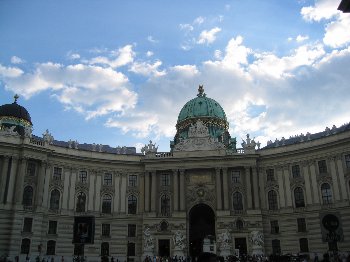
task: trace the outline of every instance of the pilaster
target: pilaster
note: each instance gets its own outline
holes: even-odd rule
[[[248,209],[252,209],[252,195],[251,184],[250,171],[250,167],[245,167],[245,179],[247,191],[246,190],[247,194],[247,207]]]
[[[180,170],[180,211],[185,211],[185,170]]]
[[[227,170],[228,172],[227,168],[222,168],[223,172],[223,188],[224,204],[224,210],[229,210],[229,206],[228,189],[228,177]]]
[[[217,206],[217,210],[222,210],[222,206],[221,191],[222,193],[221,185],[220,172],[220,168],[217,168],[215,169],[216,173],[216,190]]]

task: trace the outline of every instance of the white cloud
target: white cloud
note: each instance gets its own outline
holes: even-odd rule
[[[199,44],[209,44],[213,43],[216,39],[216,34],[221,31],[221,28],[217,27],[214,28],[210,30],[209,31],[205,30],[201,32],[197,42]]]
[[[14,64],[21,64],[25,62],[25,61],[20,58],[16,56],[12,56],[11,59],[11,63]]]
[[[69,59],[73,60],[77,60],[80,59],[80,55],[77,53],[73,53],[69,54]]]
[[[132,63],[134,60],[135,54],[133,50],[132,49],[132,45],[127,45],[123,47],[112,53],[117,57],[114,59],[110,59],[109,57],[103,56],[99,56],[94,58],[89,61],[90,64],[100,64],[109,66],[113,68],[117,68]]]
[[[350,16],[347,14],[340,14],[337,20],[333,21],[326,25],[326,32],[324,37],[323,40],[324,43],[329,46],[335,48],[341,47],[349,43],[350,43]]]
[[[0,63],[0,79],[2,78],[6,79],[7,78],[15,78],[20,76],[24,73],[21,69],[14,67],[8,67],[2,66]]]
[[[201,16],[197,17],[194,21],[193,24],[197,24],[200,25],[204,23],[205,19]]]
[[[154,55],[155,54],[151,51],[147,51],[146,54],[147,57],[150,57]]]
[[[131,66],[129,70],[129,71],[146,76],[155,76],[157,77],[165,74],[165,73],[164,69],[163,71],[158,70],[162,63],[162,62],[158,60],[153,63],[153,64],[145,62],[134,62]]]
[[[159,41],[153,38],[155,37],[152,36],[148,36],[147,39],[149,42],[154,43],[158,43]]]
[[[338,8],[339,3],[338,1],[330,0],[315,0],[315,5],[313,6],[304,7],[301,9],[301,13],[304,19],[308,21],[320,21],[323,19],[329,19],[338,14],[339,14],[339,11],[337,11],[337,6]]]
[[[181,30],[186,31],[184,32],[189,32],[194,30],[194,27],[190,24],[180,24],[179,26]]]
[[[305,35],[306,36],[299,35],[296,37],[296,41],[298,42],[302,42],[309,39],[309,36]]]

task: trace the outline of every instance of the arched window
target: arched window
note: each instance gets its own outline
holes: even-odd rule
[[[242,194],[240,192],[237,192],[233,193],[233,209],[236,210],[243,210],[243,203]]]
[[[30,239],[26,238],[24,239],[22,239],[21,246],[21,254],[26,254],[30,253],[30,246],[31,242]]]
[[[332,203],[332,193],[330,185],[327,183],[325,183],[321,185],[321,192],[323,204],[328,204]]]
[[[243,221],[239,219],[236,221],[236,229],[238,230],[242,230],[243,228]]]
[[[105,195],[103,196],[102,205],[102,213],[109,214],[111,213],[112,201],[112,197],[109,195]]]
[[[109,243],[107,242],[103,242],[101,245],[101,256],[109,256]]]
[[[294,189],[294,195],[295,203],[295,207],[305,207],[304,195],[303,190],[301,187],[298,187]]]
[[[277,210],[278,208],[277,195],[276,191],[272,190],[268,192],[268,200],[269,210]]]
[[[51,191],[50,204],[50,209],[53,210],[58,210],[59,208],[60,197],[60,193],[59,190],[55,189]]]
[[[128,198],[128,214],[136,214],[137,206],[137,199],[134,195],[130,195]]]
[[[161,198],[161,215],[164,216],[169,216],[170,214],[170,199],[168,195],[163,195]]]
[[[23,195],[23,200],[22,202],[24,206],[32,206],[33,196],[33,188],[31,186],[27,186],[24,188]]]
[[[86,200],[86,194],[82,192],[79,192],[77,196],[76,208],[76,212],[85,212]]]
[[[49,240],[47,243],[47,255],[55,255],[56,241],[53,240]]]

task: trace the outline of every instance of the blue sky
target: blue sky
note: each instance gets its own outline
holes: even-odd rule
[[[33,133],[40,136],[47,128],[57,140],[77,140],[81,143],[98,143],[114,146],[135,146],[139,148],[150,140],[155,141],[161,151],[169,151],[169,142],[174,136],[177,117],[183,105],[197,94],[198,85],[203,84],[207,95],[220,103],[226,112],[230,125],[230,133],[239,139],[249,133],[264,145],[269,141],[308,132],[322,132],[326,126],[341,125],[349,121],[348,107],[350,100],[348,77],[350,65],[350,15],[337,11],[338,1],[332,0],[304,1],[251,0],[213,1],[159,1],[19,1],[1,0],[0,5],[0,104],[11,103],[16,92],[20,95],[19,103],[27,108],[31,115],[34,126]]]

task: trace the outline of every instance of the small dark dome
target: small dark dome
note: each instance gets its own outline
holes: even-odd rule
[[[22,106],[18,105],[16,101],[15,102],[11,104],[7,104],[0,106],[0,117],[4,117],[5,116],[10,117],[14,117],[16,118],[25,120],[32,124],[30,115],[26,109]]]

